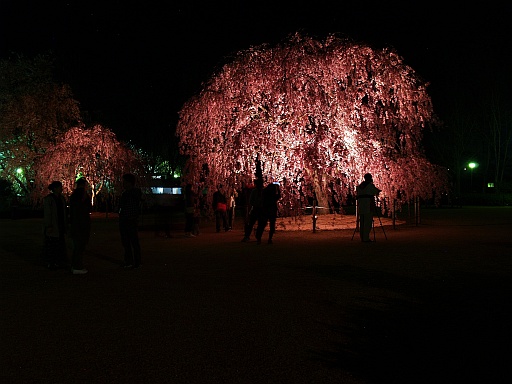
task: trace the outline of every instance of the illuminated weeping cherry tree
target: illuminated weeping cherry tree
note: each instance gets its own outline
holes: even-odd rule
[[[177,128],[182,153],[188,156],[187,182],[204,183],[210,188],[220,182],[234,187],[253,176],[256,160],[261,161],[264,176],[271,176],[281,181],[283,198],[282,203],[295,209],[304,205],[304,198],[315,195],[320,203],[335,197],[342,204],[367,172],[371,173],[383,196],[402,203],[414,197],[429,198],[446,187],[444,172],[427,161],[421,146],[422,130],[435,120],[431,100],[426,91],[426,86],[395,52],[387,49],[377,50],[332,36],[321,42],[298,34],[276,47],[260,46],[240,52],[208,81],[200,93],[183,106]]]
[[[107,189],[120,189],[122,174],[128,172],[136,174],[143,179],[145,172],[143,162],[138,154],[117,140],[114,133],[100,124],[88,129],[84,129],[76,127],[69,130],[58,138],[56,144],[49,147],[44,155],[35,164],[36,174],[35,187],[33,195],[34,200],[39,200],[48,193],[47,186],[52,180],[60,180],[63,184],[63,193],[69,195],[73,190],[75,180],[79,177],[84,177],[88,180],[93,204],[96,196]]]

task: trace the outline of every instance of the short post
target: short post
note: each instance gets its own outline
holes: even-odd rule
[[[359,229],[359,207],[358,200],[356,200],[356,222],[355,229],[358,233]]]
[[[421,208],[420,199],[421,198],[417,197],[417,220],[418,224],[421,224]]]
[[[396,199],[394,199],[393,202],[393,206],[392,221],[393,229],[396,229]]]
[[[317,203],[315,199],[313,202],[312,212],[313,226],[313,233],[316,233],[316,222],[317,214],[316,216],[317,210],[317,206],[316,208]]]

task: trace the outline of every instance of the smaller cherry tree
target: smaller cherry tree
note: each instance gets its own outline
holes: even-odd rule
[[[63,193],[69,195],[72,191],[77,177],[84,177],[88,180],[91,190],[92,204],[100,192],[113,193],[120,190],[122,173],[135,173],[143,181],[146,173],[144,163],[139,155],[133,150],[118,141],[114,133],[100,124],[88,129],[73,128],[57,138],[56,144],[49,147],[44,155],[35,163],[36,177],[32,198],[35,202],[39,202],[48,192],[46,188],[51,181],[58,180],[63,183]]]

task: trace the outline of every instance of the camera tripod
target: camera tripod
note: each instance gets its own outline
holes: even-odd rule
[[[380,216],[380,208],[376,207],[375,211],[385,238],[387,241],[387,236],[382,223]],[[358,229],[361,230],[357,224],[358,219],[359,221],[359,216],[357,213],[356,218],[356,223],[353,234],[351,239],[352,241]],[[373,217],[372,219],[373,241],[376,241],[375,228],[375,221]]]

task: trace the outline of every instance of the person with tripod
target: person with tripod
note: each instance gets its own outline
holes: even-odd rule
[[[375,201],[375,197],[381,192],[373,183],[373,179],[371,173],[364,174],[364,181],[356,187],[356,197],[358,205],[358,211],[360,227],[360,236],[362,242],[371,242],[370,235],[373,222],[373,214],[376,210]]]

